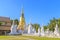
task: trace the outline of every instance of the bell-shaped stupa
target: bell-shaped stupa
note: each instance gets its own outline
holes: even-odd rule
[[[40,36],[41,35],[40,26],[38,29],[38,35]]]
[[[57,23],[54,31],[54,34],[57,36],[59,36],[59,29]]]
[[[44,27],[41,27],[41,36],[45,36]]]
[[[14,19],[11,27],[11,32],[8,34],[18,34],[17,31],[17,24],[15,24]]]
[[[28,34],[31,34],[33,29],[32,27],[31,20],[30,18],[30,22],[28,28]]]
[[[24,12],[23,7],[22,7],[20,19],[18,27],[17,26],[18,32],[20,32],[18,31],[23,32],[25,27],[25,23]]]

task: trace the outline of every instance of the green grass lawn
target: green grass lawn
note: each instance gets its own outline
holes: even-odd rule
[[[60,38],[53,38],[43,37],[31,36],[0,36],[0,40],[60,40]]]

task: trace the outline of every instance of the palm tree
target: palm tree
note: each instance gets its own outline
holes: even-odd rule
[[[48,25],[49,30],[54,31],[55,25],[56,27],[57,19],[56,18],[52,18],[54,19],[50,20],[50,23]]]

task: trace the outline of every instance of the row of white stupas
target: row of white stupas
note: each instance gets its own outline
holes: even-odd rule
[[[31,22],[28,27],[26,26],[25,25],[25,30],[24,31],[20,30],[17,30],[17,28],[18,26],[14,24],[14,20],[13,23],[11,27],[11,33],[10,31],[9,35],[13,34],[12,35],[16,34],[20,34],[24,35],[22,34],[30,35],[43,36],[60,36],[59,29],[57,23],[54,31],[55,32],[49,31],[49,30],[48,28],[45,32],[44,30],[44,27],[38,28],[38,32],[35,32],[37,31],[33,28]]]

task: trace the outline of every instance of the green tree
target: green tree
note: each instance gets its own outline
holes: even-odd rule
[[[0,27],[2,24],[2,22],[0,22]]]
[[[52,18],[54,19],[51,19],[49,25],[48,23],[48,27],[50,31],[54,31],[56,24],[58,21],[56,18]]]
[[[19,24],[19,23],[18,19],[16,19],[14,20],[17,25]]]
[[[43,26],[44,28],[45,31],[48,27],[47,26]]]
[[[38,24],[33,24],[33,26],[36,30],[36,32],[38,32],[38,28],[41,26]]]
[[[15,19],[14,21],[18,26],[19,22],[18,19]],[[11,26],[13,22],[13,21],[12,19],[11,22]]]

